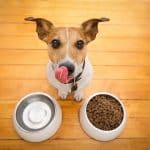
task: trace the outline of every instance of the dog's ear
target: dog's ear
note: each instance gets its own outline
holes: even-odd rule
[[[98,34],[98,23],[101,22],[109,21],[109,18],[101,18],[99,19],[91,19],[86,21],[82,23],[81,27],[84,34],[87,40],[87,42],[89,42],[95,39],[96,37],[97,32]]]
[[[24,19],[27,21],[32,21],[36,22],[36,31],[38,34],[38,36],[40,39],[45,41],[46,39],[46,38],[54,26],[53,25],[50,21],[46,20],[47,19],[39,18],[28,17]]]

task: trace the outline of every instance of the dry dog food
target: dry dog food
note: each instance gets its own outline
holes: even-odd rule
[[[86,110],[88,118],[93,125],[98,128],[104,130],[112,130],[119,126],[121,124],[123,117],[123,110],[120,104],[116,99],[111,96],[107,95],[98,95],[94,97],[89,101],[89,102]]]

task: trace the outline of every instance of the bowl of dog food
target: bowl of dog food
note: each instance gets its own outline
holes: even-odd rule
[[[30,94],[29,94],[22,98],[17,104],[13,114],[13,123],[17,133],[25,140],[31,142],[40,142],[48,139],[54,135],[56,133],[60,126],[62,121],[62,112],[60,107],[56,100],[49,95],[45,93],[41,92],[35,92]]]
[[[80,119],[80,123],[83,129],[87,134],[88,135],[94,139],[98,140],[99,141],[108,141],[112,140],[116,138],[121,134],[125,127],[127,118],[126,111],[124,105],[119,98],[114,95],[110,93],[104,92],[98,92],[89,97],[88,99],[83,102],[83,104],[80,109],[80,115],[79,113]]]

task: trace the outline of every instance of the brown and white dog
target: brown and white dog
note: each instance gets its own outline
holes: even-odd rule
[[[52,85],[58,89],[58,93],[59,95],[62,99],[66,99],[67,96],[69,92],[73,92],[75,100],[80,101],[83,97],[83,90],[88,84],[91,81],[92,77],[92,67],[86,55],[87,53],[87,44],[91,41],[95,39],[98,32],[98,23],[100,22],[109,21],[109,18],[91,19],[86,21],[81,24],[81,27],[77,28],[73,27],[54,27],[54,26],[51,22],[47,20],[42,18],[37,18],[29,17],[24,19],[27,21],[34,21],[36,24],[36,31],[38,35],[39,39],[40,39],[47,43],[48,47],[49,58],[50,60],[47,66],[47,71],[48,79]]]

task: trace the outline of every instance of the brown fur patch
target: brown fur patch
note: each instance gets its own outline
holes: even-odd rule
[[[57,63],[66,56],[70,56],[77,64],[81,64],[83,61],[86,55],[87,50],[86,47],[87,43],[95,39],[98,32],[98,23],[100,22],[109,21],[109,19],[107,18],[100,18],[98,19],[96,18],[88,20],[82,23],[81,28],[72,28],[74,27],[66,28],[62,27],[64,28],[58,27],[60,28],[55,28],[51,22],[43,18],[39,18],[29,17],[24,19],[27,21],[32,21],[36,22],[37,27],[36,30],[40,39],[46,42],[49,46],[49,51],[48,49],[49,55],[49,57],[52,62]],[[52,47],[51,42],[51,41],[55,39],[59,39],[61,43],[60,47],[57,49]],[[79,40],[85,41],[84,42],[85,44],[83,48],[81,49],[76,48],[75,43]]]
[[[66,57],[64,56],[68,56],[74,60],[77,64],[81,64],[83,61],[86,55],[87,49],[85,44],[83,49],[80,50],[75,47],[75,43],[79,40],[83,40],[86,43],[84,35],[82,32],[83,31],[79,28],[54,28],[47,37],[46,42],[49,46],[49,50],[48,51],[50,60],[55,63],[57,63],[62,59]],[[58,49],[54,49],[51,45],[51,41],[54,39],[58,39],[61,41],[61,45]]]
[[[109,19],[107,18],[98,18],[100,19],[95,18],[94,19],[90,19],[82,23],[81,28],[82,26],[82,30],[85,35],[87,42],[89,42],[95,39],[98,32],[98,23],[101,22],[109,21]]]
[[[43,18],[39,18],[29,17],[24,19],[27,21],[32,21],[36,22],[37,27],[36,30],[40,39],[44,41],[48,44],[49,48],[48,53],[49,51],[49,57],[52,62],[57,63],[62,59],[66,57],[67,56],[71,57],[77,64],[81,64],[86,56],[87,50],[86,46],[88,42],[89,42],[95,39],[98,32],[98,23],[100,22],[109,21],[109,19],[107,18],[100,18],[98,19],[96,18],[88,20],[82,23],[81,28],[72,28],[74,27],[66,28],[63,27],[55,28],[51,22]],[[57,49],[52,47],[51,42],[55,39],[59,39],[61,43],[60,47],[58,48]],[[79,40],[85,41],[84,42],[85,44],[83,48],[82,49],[78,49],[75,45],[75,43]]]

